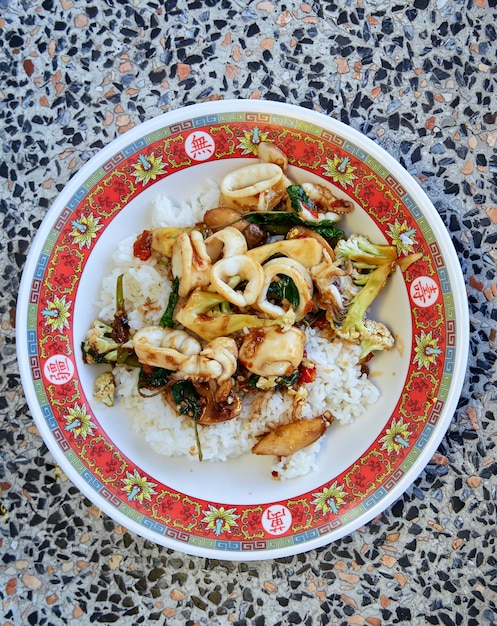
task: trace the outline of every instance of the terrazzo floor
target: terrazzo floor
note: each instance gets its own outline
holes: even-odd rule
[[[0,254],[0,418],[0,626],[83,624],[231,624],[238,626],[419,624],[489,626],[497,624],[496,491],[496,377],[495,373],[497,224],[496,83],[497,9],[495,0],[411,0],[403,4],[388,0],[300,3],[205,1],[152,1],[0,0],[0,207],[2,224]],[[24,397],[15,353],[15,310],[20,277],[33,236],[52,202],[74,173],[111,140],[148,119],[187,104],[231,97],[287,101],[343,121],[372,139],[399,161],[429,196],[448,229],[466,280],[471,329],[469,362],[461,398],[451,424],[431,462],[397,502],[364,527],[327,546],[295,556],[251,562],[232,562],[188,556],[150,543],[114,522],[82,495],[58,467],[37,431]]]

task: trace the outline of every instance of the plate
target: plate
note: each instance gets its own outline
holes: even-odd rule
[[[17,309],[18,357],[25,393],[35,422],[52,455],[75,485],[96,505],[117,522],[152,542],[193,555],[234,560],[277,558],[317,548],[350,533],[372,519],[400,496],[425,467],[448,427],[460,395],[468,352],[468,316],[465,289],[457,257],[447,232],[433,205],[408,173],[374,142],[336,120],[300,107],[264,101],[229,100],[188,106],[147,121],[109,144],[76,174],[53,204],[33,242],[22,277]],[[98,311],[95,304],[111,252],[123,237],[143,231],[147,208],[157,195],[168,195],[175,203],[189,197],[207,177],[219,180],[227,172],[256,158],[257,143],[271,139],[288,154],[292,175],[301,180],[323,180],[355,204],[355,210],[339,223],[346,232],[367,234],[374,242],[395,244],[400,256],[419,251],[423,257],[405,271],[397,270],[378,299],[374,317],[386,323],[396,336],[396,348],[373,357],[370,375],[382,396],[370,414],[347,426],[333,426],[318,455],[319,469],[297,479],[277,481],[271,477],[267,459],[250,455],[226,462],[198,462],[158,456],[130,427],[130,417],[119,408],[105,409],[92,398],[94,370],[82,362],[80,345]]]

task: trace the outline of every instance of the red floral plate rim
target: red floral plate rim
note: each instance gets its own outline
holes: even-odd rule
[[[77,173],[50,209],[32,245],[23,274],[17,311],[18,357],[26,397],[39,430],[57,462],[81,491],[112,518],[144,537],[162,545],[195,555],[237,560],[273,558],[313,549],[346,535],[373,518],[406,490],[429,460],[448,427],[461,391],[468,350],[468,318],[464,282],[450,238],[433,205],[408,173],[375,143],[336,120],[303,108],[273,102],[234,100],[193,105],[152,119],[113,141]],[[290,164],[332,183],[354,201],[389,243],[396,245],[400,256],[422,251],[422,259],[401,275],[402,293],[410,309],[411,341],[405,347],[405,378],[391,414],[369,446],[343,469],[309,490],[262,502],[224,500],[222,492],[209,499],[173,487],[136,464],[132,454],[123,453],[108,434],[90,400],[92,390],[82,382],[79,337],[73,324],[80,283],[103,234],[134,199],[164,180],[191,167],[256,156],[258,142],[272,140],[288,152]]]

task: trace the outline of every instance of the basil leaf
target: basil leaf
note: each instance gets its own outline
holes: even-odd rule
[[[326,239],[336,241],[344,238],[344,232],[340,229],[335,226],[335,222],[331,220],[323,220],[314,223],[312,222],[306,222],[306,227],[310,228],[322,236]]]
[[[283,376],[275,378],[274,390],[281,390],[288,389],[292,387],[298,382],[299,376],[299,369],[295,369],[293,373],[287,376]],[[253,388],[257,388],[257,384],[261,376],[255,374],[251,374],[251,376],[247,379],[246,383],[247,387]]]
[[[200,462],[203,458],[198,429],[198,420],[202,414],[203,406],[200,397],[197,393],[192,382],[188,380],[175,382],[171,389],[172,397],[180,414],[192,417],[194,422],[194,431],[195,439],[198,451],[198,456]]]
[[[169,297],[168,304],[158,324],[163,327],[172,328],[176,325],[173,315],[174,315],[174,311],[178,301],[179,283],[179,277],[175,277],[172,283],[171,291]]]
[[[331,220],[309,221],[304,220],[296,213],[281,211],[271,211],[267,212],[258,212],[248,213],[244,215],[244,219],[265,228],[270,234],[285,234],[294,226],[304,226],[318,233],[327,239],[335,241],[344,237],[344,232],[335,226],[335,222]]]
[[[171,390],[173,399],[180,414],[192,417],[195,421],[200,417],[203,408],[201,400],[194,387],[192,381],[188,380],[181,380],[183,381],[178,381],[172,385]]]
[[[289,388],[293,386],[298,382],[299,376],[299,369],[297,368],[293,373],[287,376],[282,376],[277,379],[276,389],[280,389]]]
[[[309,197],[302,186],[297,184],[293,184],[286,188],[286,190],[291,202],[291,205],[295,212],[299,213],[305,208],[311,211],[317,210],[314,203]]]
[[[252,223],[262,226],[272,234],[285,234],[292,226],[301,225],[305,222],[295,213],[275,210],[277,211],[260,212],[246,213],[243,218]]]
[[[138,389],[140,390],[144,389],[153,390],[161,389],[165,387],[171,374],[171,371],[160,367],[155,367],[153,368],[141,369],[139,374],[138,383]]]
[[[258,387],[257,386],[257,382],[259,381],[260,377],[259,375],[255,374],[251,374],[247,380],[246,383],[247,387],[254,388]]]
[[[289,302],[293,309],[297,308],[300,302],[300,297],[299,292],[292,278],[283,274],[277,274],[279,280],[276,280],[271,283],[268,289],[267,294],[272,297],[281,300],[285,299]]]

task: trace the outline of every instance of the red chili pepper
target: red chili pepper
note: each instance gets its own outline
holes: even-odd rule
[[[313,216],[316,219],[320,218],[319,217],[319,213],[317,209],[318,208],[310,208],[312,207],[305,203],[302,203],[303,208],[307,209]]]
[[[145,230],[137,237],[134,243],[133,248],[133,255],[143,261],[147,260],[151,257],[152,251],[152,235],[151,231]]]
[[[300,385],[308,383],[314,382],[316,378],[316,371],[315,367],[311,367],[300,365],[298,384]]]

